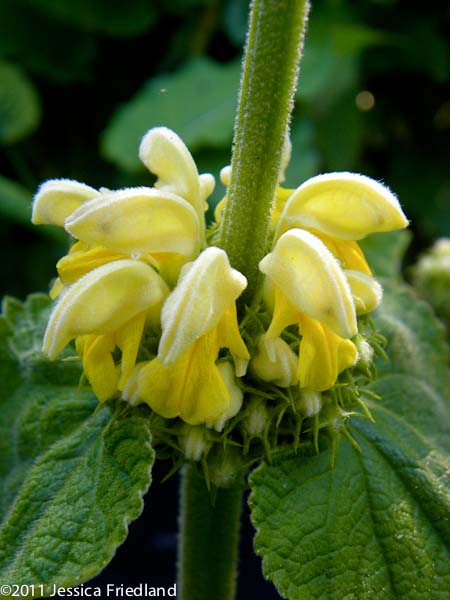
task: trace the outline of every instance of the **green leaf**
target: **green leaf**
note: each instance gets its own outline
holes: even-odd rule
[[[220,147],[229,145],[232,137],[240,67],[238,63],[222,65],[205,58],[198,58],[188,63],[181,69],[172,74],[159,76],[152,79],[139,91],[137,95],[118,111],[103,134],[102,147],[103,155],[123,169],[131,171],[144,169],[138,157],[139,141],[150,127],[163,125],[169,127],[179,135],[192,152],[201,147]]]
[[[60,586],[74,586],[94,576],[110,561],[117,547],[126,538],[129,522],[139,516],[142,509],[142,497],[150,483],[150,471],[154,456],[150,443],[148,423],[139,410],[130,412],[121,418],[112,419],[107,406],[96,412],[98,403],[90,391],[79,389],[80,367],[77,361],[58,361],[51,363],[40,353],[42,335],[51,304],[45,295],[33,295],[24,304],[9,298],[4,304],[4,315],[0,320],[0,376],[2,380],[0,403],[2,418],[0,427],[0,584],[43,584],[48,594],[52,584]],[[71,358],[72,351],[67,349],[64,358]]]
[[[21,69],[4,61],[0,61],[0,143],[5,144],[9,144],[17,141],[33,132],[39,123],[41,115],[40,102],[37,92],[31,82]]]
[[[108,0],[78,0],[74,2],[62,2],[58,0],[34,0],[34,4],[49,15],[87,29],[107,34],[121,36],[134,35],[144,32],[155,19],[155,8],[146,0],[128,0],[125,11],[122,3],[115,3]]]
[[[389,340],[390,363],[380,368],[380,377],[371,389],[383,398],[379,401],[367,401],[376,423],[363,419],[350,421],[349,430],[361,449],[361,454],[344,438],[337,451],[335,468],[331,468],[329,451],[325,449],[318,455],[305,452],[297,455],[287,453],[272,464],[259,467],[251,476],[252,494],[250,500],[253,521],[257,530],[255,544],[257,552],[262,555],[265,575],[274,582],[282,595],[292,600],[334,600],[338,598],[359,598],[363,600],[422,600],[447,598],[450,572],[450,532],[448,519],[450,503],[446,490],[449,484],[450,462],[448,457],[450,412],[449,397],[448,353],[440,327],[426,304],[419,303],[407,287],[386,283],[386,300],[378,311],[377,322]]]

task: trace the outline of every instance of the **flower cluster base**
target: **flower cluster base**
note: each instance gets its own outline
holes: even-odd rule
[[[44,183],[35,196],[32,222],[62,226],[75,240],[68,254],[57,263],[58,277],[50,293],[56,300],[48,322],[42,349],[54,360],[64,347],[74,342],[86,376],[100,402],[108,402],[120,412],[145,404],[160,454],[172,456],[176,469],[186,458],[202,464],[207,480],[220,488],[232,484],[239,473],[264,455],[269,461],[280,446],[308,444],[318,447],[319,431],[327,432],[334,445],[338,434],[348,435],[345,423],[350,416],[371,417],[364,405],[367,383],[374,377],[372,356],[382,351],[379,337],[370,324],[369,313],[381,303],[382,288],[374,278],[357,241],[372,233],[406,227],[407,221],[395,196],[383,185],[359,174],[335,173],[313,177],[293,191],[278,187],[274,198],[269,235],[271,246],[259,265],[261,283],[248,307],[238,309],[237,302],[248,284],[246,277],[232,266],[225,251],[214,245],[219,236],[227,194],[216,209],[215,222],[208,227],[204,215],[215,181],[211,174],[199,174],[190,152],[175,133],[165,128],[154,128],[144,136],[139,152],[143,162],[158,178],[153,188],[96,189],[72,180],[54,180]],[[229,166],[222,171],[222,181],[226,187],[231,179]],[[284,168],[288,162],[289,146],[286,142]]]

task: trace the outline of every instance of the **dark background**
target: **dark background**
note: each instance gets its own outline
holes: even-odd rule
[[[241,54],[245,33],[248,3],[241,0],[125,0],[0,0],[0,292],[24,298],[29,291],[47,291],[56,260],[65,252],[68,242],[61,230],[30,227],[30,200],[42,180],[61,176],[108,188],[151,184],[152,178],[137,161],[138,139],[153,125],[168,125],[180,134],[193,152],[201,170],[217,173],[229,160]],[[408,265],[436,238],[449,234],[450,182],[449,157],[450,111],[449,67],[450,63],[449,6],[447,1],[420,2],[409,0],[314,0],[292,126],[293,157],[287,175],[287,186],[295,187],[316,173],[338,170],[361,172],[383,181],[398,194],[416,236],[405,260]],[[174,581],[177,519],[177,478],[159,485],[168,467],[159,462],[143,516],[131,526],[130,537],[96,583],[172,585]],[[240,565],[239,598],[278,598],[275,590],[261,578],[259,560],[252,554],[252,529],[246,516]],[[224,189],[219,183],[212,202],[219,201]]]

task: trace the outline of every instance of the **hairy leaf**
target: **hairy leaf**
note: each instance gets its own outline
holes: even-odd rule
[[[367,401],[376,423],[363,419],[350,421],[349,430],[361,449],[361,453],[346,440],[342,441],[337,452],[335,469],[331,465],[329,450],[317,454],[286,454],[271,465],[260,466],[251,476],[252,495],[250,500],[253,521],[257,529],[255,543],[257,552],[262,555],[265,575],[275,583],[282,595],[292,600],[331,600],[342,598],[401,600],[447,599],[450,570],[450,533],[448,517],[450,509],[448,494],[450,463],[448,458],[450,413],[447,360],[448,355],[441,329],[426,305],[419,302],[407,288],[394,284],[386,284],[385,302],[378,311],[377,322],[389,341],[390,363],[380,366],[380,377],[371,389],[383,399]]]
[[[98,404],[90,391],[79,389],[80,369],[70,350],[66,350],[65,359],[51,363],[40,352],[42,336],[49,310],[49,300],[44,295],[33,295],[24,304],[9,298],[4,304],[4,315],[0,321],[0,375],[2,382],[0,397],[1,420],[0,427],[0,584],[43,584],[49,592],[51,584],[73,586],[94,576],[111,560],[116,548],[126,537],[129,523],[139,515],[142,509],[142,497],[150,483],[150,472],[154,455],[150,445],[150,434],[147,422],[139,411],[114,419],[106,406],[96,411]]]

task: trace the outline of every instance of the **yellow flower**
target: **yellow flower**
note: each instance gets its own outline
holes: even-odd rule
[[[191,205],[182,198],[171,193],[151,188],[140,187],[104,193],[77,208],[65,221],[65,228],[73,236],[91,246],[106,247],[112,251],[135,255],[161,253],[175,253],[183,255],[188,259],[198,255],[200,247],[199,222],[195,212]]]
[[[158,178],[154,188],[140,187],[111,191],[104,188],[97,190],[78,182],[65,179],[47,181],[39,189],[34,199],[32,221],[36,224],[51,224],[64,227],[77,241],[57,265],[59,278],[51,291],[52,297],[60,297],[51,314],[44,341],[44,350],[53,359],[64,346],[75,338],[77,350],[82,357],[84,370],[99,400],[104,401],[123,388],[134,368],[146,321],[158,322],[163,301],[170,291],[165,282],[175,285],[183,264],[196,258],[205,244],[204,229],[205,200],[214,188],[214,179],[210,174],[199,175],[191,155],[179,137],[166,128],[153,128],[144,136],[140,149],[140,158]],[[115,355],[117,347],[121,352],[119,364]]]
[[[210,174],[199,175],[194,161],[188,149],[179,137],[169,129],[164,127],[152,128],[144,137],[139,148],[139,156],[148,169],[158,177],[155,187],[161,190],[173,193],[181,197],[191,204],[196,212],[201,230],[201,236],[204,237],[204,213],[208,207],[206,199],[213,192],[215,185],[214,177]]]
[[[276,339],[287,326],[297,324],[302,336],[299,349],[298,376],[301,387],[320,391],[328,389],[334,384],[339,373],[355,363],[357,358],[356,346],[349,339],[357,333],[357,324],[355,306],[347,280],[340,266],[322,242],[310,233],[299,229],[294,229],[283,234],[278,241],[272,253],[268,254],[260,263],[260,270],[267,276],[274,287],[274,312],[272,322],[266,334],[266,344]]]
[[[270,346],[285,327],[297,322],[302,337],[299,352],[298,376],[302,389],[321,391],[331,388],[340,372],[356,363],[358,354],[355,345],[348,339],[357,333],[356,315],[370,312],[380,304],[383,289],[371,276],[371,271],[356,241],[371,233],[389,231],[405,227],[408,223],[395,196],[383,185],[365,176],[345,172],[322,175],[311,178],[294,191],[278,188],[272,213],[272,221],[275,227],[273,252],[261,261],[260,268],[268,277],[274,288],[274,313],[271,325],[265,337],[270,352]],[[272,361],[276,353],[273,345]],[[259,376],[268,376],[269,370]]]
[[[339,172],[312,177],[300,186],[289,196],[276,224],[274,244],[283,233],[293,228],[306,229],[319,237],[345,269],[364,271],[370,276],[371,272],[359,247],[356,242],[371,233],[392,231],[406,227],[408,222],[396,198],[388,188],[366,176],[345,172]]]
[[[32,215],[32,223],[37,225],[42,224],[56,225],[64,228],[65,219],[84,202],[100,195],[100,192],[91,187],[79,182],[67,179],[56,179],[43,182],[33,200]]]
[[[76,338],[77,348],[82,357],[84,369],[94,391],[100,401],[104,401],[111,397],[117,390],[122,388],[134,368],[145,323],[147,319],[159,314],[162,302],[168,293],[168,288],[160,276],[149,266],[141,262],[128,259],[122,259],[100,266],[79,279],[61,294],[51,313],[44,338],[43,349],[51,359],[55,359],[58,354],[72,339]],[[117,346],[122,351],[120,368],[116,367],[112,354]]]
[[[104,189],[98,191],[84,184],[64,179],[47,181],[40,188],[34,199],[32,221],[36,224],[44,223],[64,226],[66,231],[82,243],[75,244],[68,256],[64,257],[57,265],[60,280],[54,290],[53,296],[79,277],[102,264],[125,258],[140,259],[155,266],[171,284],[175,283],[182,265],[197,256],[204,245],[204,220],[205,200],[214,188],[214,178],[209,174],[199,175],[193,159],[185,145],[176,134],[165,128],[153,128],[145,135],[141,143],[140,154],[143,161],[158,177],[155,188],[141,187],[111,191]]]
[[[150,362],[138,365],[134,377],[123,396],[132,403],[145,402],[158,413],[168,419],[178,416],[191,425],[206,424],[221,429],[225,421],[239,410],[242,400],[242,393],[235,381],[234,374],[229,363],[217,362],[220,348],[228,348],[234,360],[236,377],[244,376],[250,356],[239,332],[235,302],[246,286],[246,279],[242,274],[231,268],[226,253],[219,248],[209,247],[192,263],[184,267],[177,285],[165,302],[161,315],[162,333],[157,357]]]

